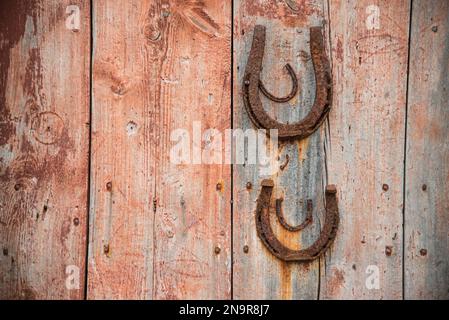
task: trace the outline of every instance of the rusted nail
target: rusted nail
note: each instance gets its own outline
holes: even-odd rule
[[[216,184],[216,190],[218,191],[222,190],[223,185],[222,184],[221,182],[220,182]]]
[[[215,254],[219,254],[221,250],[220,247],[216,246],[214,250]]]
[[[112,189],[112,183],[110,180],[108,183],[107,181],[106,187],[107,191],[111,191]]]
[[[4,256],[8,256],[8,252],[9,253],[7,248],[3,248],[3,254]]]
[[[289,155],[287,154],[285,158],[286,158],[285,163],[280,166],[280,170],[284,171],[283,170],[285,169],[289,162]]]
[[[21,186],[20,184],[15,184],[14,188],[16,191],[20,190]]]
[[[433,26],[431,29],[432,31],[436,33],[438,30],[438,26]]]
[[[382,188],[384,192],[385,191],[388,191],[389,189],[389,188],[388,184],[383,184]]]
[[[155,213],[157,210],[157,198],[154,197],[153,200],[153,212]]]
[[[110,248],[109,244],[107,244],[103,246],[103,250],[104,254],[108,256],[110,252]]]
[[[422,185],[422,190],[425,191],[427,190],[427,185],[425,184]]]
[[[79,218],[77,217],[76,216],[73,220],[74,225],[77,226],[79,225]]]
[[[252,189],[252,183],[251,182],[247,182],[246,185],[246,189],[248,190]]]
[[[387,256],[391,256],[392,254],[392,250],[393,250],[392,246],[386,246],[385,249],[385,253]]]
[[[243,248],[243,252],[246,253],[250,252],[249,251],[249,249],[248,245],[245,245]]]
[[[420,250],[420,255],[422,256],[426,256],[427,254],[427,249],[424,249],[424,248]]]

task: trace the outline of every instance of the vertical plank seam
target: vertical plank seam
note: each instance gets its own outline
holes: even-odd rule
[[[93,17],[94,19],[93,10],[93,0],[90,0],[89,3],[89,29],[90,39],[89,44],[90,48],[89,49],[90,54],[89,61],[89,122],[88,145],[88,152],[87,185],[87,197],[86,220],[85,256],[84,285],[84,300],[88,300],[88,276],[89,254],[89,246],[90,216],[91,194],[91,187],[92,157],[92,121],[93,99],[93,40]]]
[[[405,300],[405,260],[406,240],[405,229],[406,197],[406,184],[407,166],[406,168],[407,160],[407,132],[408,118],[409,96],[410,74],[410,60],[411,46],[412,26],[413,0],[410,0],[409,11],[408,43],[407,64],[406,94],[405,101],[405,116],[404,131],[405,129],[404,138],[404,146],[403,153],[404,151],[403,170],[403,200],[402,213],[402,300]]]
[[[233,163],[234,151],[234,146],[233,139],[229,139],[231,140],[231,154],[230,173],[231,177],[230,182],[231,196],[230,202],[231,228],[230,233],[231,237],[230,241],[231,253],[231,274],[230,278],[231,286],[231,300],[234,300],[234,235],[234,230],[233,226],[234,224],[234,167]],[[235,129],[234,128],[234,65],[234,0],[231,0],[231,40],[230,53],[231,55],[230,90],[231,103],[230,108],[230,120],[231,130]]]
[[[151,300],[154,300],[156,295],[155,293],[157,288],[156,281],[157,281],[156,274],[156,251],[157,239],[156,235],[157,203],[157,194],[156,196],[157,188],[157,179],[156,174],[157,162],[155,156],[154,165],[154,172],[153,170],[154,178],[154,186],[153,188],[154,192],[152,202],[153,210],[152,233],[152,261],[151,263],[152,267],[151,278],[152,276],[152,281]],[[156,155],[156,152],[153,153]],[[162,63],[161,68],[162,70]]]
[[[328,161],[326,144],[328,139],[330,142],[330,127],[329,114],[326,118],[325,138],[323,144],[324,154],[324,158],[325,180],[326,180],[323,184],[322,188],[324,189],[329,180],[328,173],[328,165],[327,161]],[[330,14],[330,1],[328,0],[324,3],[327,3],[327,26],[329,49],[329,57],[331,68],[331,75],[332,73],[333,64],[332,55],[331,31]],[[321,269],[321,262],[323,262],[323,268],[326,268],[326,254],[318,259],[318,269],[317,300],[320,300],[321,294],[321,288],[322,284],[321,277],[322,276]],[[325,201],[324,197],[322,201]]]

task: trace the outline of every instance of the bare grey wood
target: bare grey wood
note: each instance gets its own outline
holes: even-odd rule
[[[405,207],[405,253],[404,298],[409,299],[449,299],[449,139],[449,16],[449,2],[433,0],[431,1],[413,1],[411,37],[407,130]]]
[[[330,40],[332,51],[332,67],[334,83],[334,96],[332,110],[329,115],[329,134],[326,146],[326,167],[330,184],[337,184],[340,218],[340,225],[333,249],[322,265],[320,299],[402,299],[402,221],[405,123],[408,38],[408,28],[410,1],[406,0],[385,2],[336,0],[329,2]]]

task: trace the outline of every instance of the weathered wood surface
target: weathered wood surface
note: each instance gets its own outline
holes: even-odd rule
[[[449,128],[449,1],[433,1],[414,1],[411,34],[409,87],[407,127],[405,217],[405,252],[404,299],[449,299],[449,144],[448,140]]]
[[[202,130],[215,128],[221,131],[230,126],[230,59],[231,19],[230,2],[215,1],[134,1],[126,2],[94,1],[94,53],[92,153],[92,186],[91,190],[88,298],[191,299],[230,298],[231,285],[230,210],[230,165],[181,164],[177,165],[170,162],[171,134],[175,129],[185,129],[192,140],[194,121],[201,121]],[[219,182],[222,190],[216,190]],[[193,151],[192,157],[199,155]]]
[[[330,1],[329,18],[332,53],[334,88],[333,108],[329,116],[329,138],[326,150],[327,172],[330,183],[337,184],[339,195],[340,225],[333,249],[322,265],[320,299],[402,299],[403,200],[404,152],[409,19],[410,1]]]
[[[231,1],[205,0],[93,1],[93,23],[90,27],[90,1],[2,0],[0,12],[0,298],[126,299],[349,299],[449,299],[449,232],[448,168],[449,2],[441,0],[421,1],[234,0],[234,22],[231,17]],[[169,154],[181,140],[178,129],[184,130],[191,163],[197,161],[202,149],[226,151],[224,130],[231,127],[231,102],[233,98],[233,128],[252,129],[241,98],[243,77],[256,23],[267,26],[267,36],[262,79],[270,92],[283,97],[292,87],[284,65],[290,62],[299,80],[299,93],[291,102],[278,104],[261,97],[271,116],[287,123],[302,119],[314,102],[315,82],[309,48],[309,27],[322,25],[332,67],[334,90],[333,105],[328,120],[310,137],[299,142],[283,142],[272,158],[285,167],[269,176],[275,181],[271,222],[280,240],[293,249],[308,247],[317,237],[324,221],[324,187],[336,183],[341,221],[335,242],[323,257],[310,263],[284,263],[273,256],[257,237],[254,214],[263,176],[257,165],[235,163],[232,177],[229,163],[209,164],[173,163]],[[305,220],[307,199],[313,200],[313,224],[296,234],[283,230],[274,216],[274,199],[282,197],[287,221],[295,225]],[[70,30],[66,22],[69,4],[80,7],[80,30]],[[92,122],[90,205],[87,209],[90,97]],[[94,44],[92,71],[90,66],[90,35]],[[86,297],[84,291],[86,262],[88,268]],[[201,143],[195,144],[197,124]],[[234,79],[231,78],[231,57],[234,61]],[[234,52],[231,52],[231,31],[234,37]],[[231,221],[231,193],[234,200]],[[92,72],[92,94],[89,84]]]
[[[86,244],[87,192],[89,113],[89,45],[90,33],[88,1],[2,1],[0,7],[0,239],[0,299],[79,299],[83,297]],[[66,9],[72,3],[80,8],[80,30],[69,30],[66,25]],[[68,275],[74,277],[72,282],[65,283]]]
[[[234,4],[234,122],[234,128],[248,129],[255,128],[248,117],[243,104],[242,95],[243,77],[252,40],[254,25],[259,24],[266,26],[265,58],[263,64],[262,79],[269,91],[278,96],[284,96],[289,93],[292,85],[284,65],[289,62],[295,71],[299,84],[299,93],[289,102],[280,104],[272,102],[261,95],[262,102],[271,116],[285,122],[292,122],[300,120],[308,113],[314,102],[315,88],[315,81],[309,46],[309,27],[314,26],[322,26],[327,12],[326,1],[268,1],[236,0]],[[234,165],[234,207],[233,216],[234,270],[233,295],[235,299],[317,299],[319,290],[319,260],[308,263],[285,263],[273,256],[265,247],[256,234],[255,217],[256,200],[261,190],[260,182],[263,178],[257,165],[247,163]],[[293,233],[284,230],[274,218],[271,222],[280,240],[286,245],[294,249],[304,248],[310,245],[318,238],[324,205],[324,138],[327,127],[325,123],[320,129],[311,136],[301,141],[285,142],[280,145],[278,154],[272,154],[274,159],[280,158],[278,167],[286,163],[288,155],[288,163],[283,170],[277,170],[271,177],[275,183],[272,200],[272,216],[274,217],[274,200],[283,197],[283,210],[288,222],[293,225],[301,223],[306,218],[306,201],[311,198],[314,206],[313,213],[314,223],[302,231]],[[252,183],[252,188],[247,189],[247,182]],[[249,252],[243,252],[246,245]]]

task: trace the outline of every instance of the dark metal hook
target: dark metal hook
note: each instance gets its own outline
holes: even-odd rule
[[[257,200],[256,213],[256,226],[258,235],[262,241],[271,253],[280,259],[286,261],[309,261],[317,258],[324,253],[331,244],[335,238],[339,222],[339,217],[336,193],[336,187],[333,185],[327,185],[325,194],[326,204],[326,209],[325,222],[318,239],[308,248],[300,250],[293,250],[285,246],[278,240],[273,231],[270,222],[269,208],[274,184],[272,180],[263,180],[261,192]]]
[[[284,103],[290,101],[296,94],[298,90],[298,81],[295,73],[293,69],[290,64],[286,64],[285,67],[287,70],[292,80],[292,87],[291,91],[287,96],[283,97],[277,97],[270,93],[265,87],[262,81],[263,80],[259,80],[259,88],[262,93],[269,99],[275,102],[282,103]]]
[[[278,220],[283,227],[287,230],[293,232],[299,231],[303,229],[309,225],[313,220],[313,204],[311,199],[307,199],[307,214],[305,220],[300,224],[296,226],[292,226],[288,223],[284,217],[283,213],[282,206],[283,199],[276,199],[275,205],[276,213]]]
[[[270,117],[264,109],[259,96],[259,90],[261,87],[260,76],[264,54],[266,31],[264,26],[260,25],[256,25],[254,30],[252,46],[245,71],[244,79],[243,92],[244,104],[249,117],[256,127],[266,129],[277,129],[279,139],[301,139],[306,137],[313,133],[320,125],[324,120],[331,107],[332,95],[332,82],[330,74],[330,65],[325,53],[322,31],[322,27],[314,27],[310,28],[310,49],[315,73],[316,87],[315,101],[312,108],[305,118],[298,122],[290,124],[282,123]],[[266,88],[260,90],[265,94]]]

